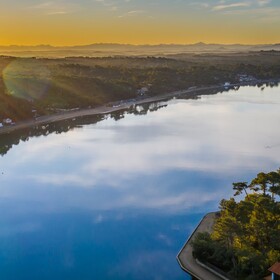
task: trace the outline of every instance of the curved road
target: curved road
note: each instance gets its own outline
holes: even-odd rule
[[[213,227],[216,215],[216,211],[215,213],[210,213],[205,216],[197,227],[184,246],[177,256],[177,259],[182,269],[191,275],[196,277],[197,279],[202,280],[220,280],[223,279],[219,277],[206,269],[197,263],[192,254],[193,250],[192,249],[191,242],[199,232],[212,232],[212,227]]]

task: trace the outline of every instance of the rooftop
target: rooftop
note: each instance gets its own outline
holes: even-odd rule
[[[268,269],[269,271],[278,275],[280,275],[280,262],[278,262],[276,263]]]

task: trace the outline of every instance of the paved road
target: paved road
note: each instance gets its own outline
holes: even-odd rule
[[[178,255],[178,261],[183,270],[184,270],[190,274],[201,280],[219,280],[223,279],[215,275],[201,266],[197,264],[196,260],[193,258],[192,251],[192,247],[190,244],[193,239],[194,239],[198,232],[211,232],[214,222],[216,213],[208,213],[202,220],[196,229],[183,248]]]
[[[184,94],[194,94],[199,95],[201,91],[213,89],[219,89],[223,86],[210,86],[208,87],[203,87],[192,89],[182,90],[142,99],[130,100],[128,101],[126,100],[105,105],[98,107],[86,109],[69,110],[67,111],[50,115],[42,116],[36,119],[25,121],[19,122],[15,125],[5,126],[0,128],[0,135],[12,132],[18,130],[39,125],[47,124],[49,123],[86,116],[93,115],[107,114],[130,108],[131,106],[135,105],[139,105],[147,103],[160,101],[164,100]]]

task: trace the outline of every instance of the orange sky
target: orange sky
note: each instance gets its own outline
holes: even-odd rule
[[[13,44],[24,45],[49,44],[54,45],[78,45],[102,42],[107,43],[157,44],[162,43],[194,43],[200,41],[208,43],[241,43],[245,44],[280,43],[280,5],[279,1],[267,0],[236,1],[228,0],[193,1],[173,0],[82,0],[78,1],[70,0],[41,1],[29,0],[10,0],[0,4],[0,45],[9,45]]]

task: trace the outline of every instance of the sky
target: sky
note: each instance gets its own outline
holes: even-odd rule
[[[0,45],[29,45],[48,44],[57,46],[80,45],[95,43],[161,44],[189,44],[198,42],[232,44],[230,43],[257,44],[280,43],[280,0],[274,0],[182,0],[67,0],[0,0]]]

